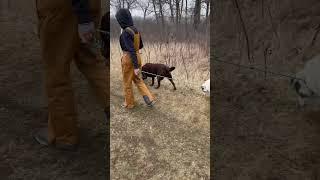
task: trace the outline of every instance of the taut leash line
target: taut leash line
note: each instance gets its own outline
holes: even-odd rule
[[[295,77],[295,76],[279,73],[278,72],[268,71],[262,69],[256,68],[258,67],[244,65],[230,62],[225,61],[217,59],[217,57],[214,57],[213,61],[217,61],[218,62],[227,64],[235,66],[242,68],[250,69],[258,72],[262,72],[271,74],[275,76],[277,76],[289,78],[300,80],[304,81],[303,79]]]
[[[148,72],[144,71],[140,71],[147,74],[153,75],[157,77],[161,77],[170,79],[171,80],[174,78],[171,78],[159,75]]]

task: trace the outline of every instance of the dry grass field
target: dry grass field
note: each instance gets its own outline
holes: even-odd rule
[[[142,52],[143,63],[150,62],[166,64],[177,67],[172,73],[178,90],[173,91],[173,87],[167,79],[163,80],[159,90],[149,86],[150,90],[154,93],[158,100],[154,108],[149,108],[145,106],[143,101],[135,89],[135,95],[138,105],[132,110],[126,110],[119,107],[123,101],[121,66],[121,53],[118,41],[111,41],[111,136],[111,169],[112,179],[209,179],[209,142],[210,138],[209,123],[210,111],[209,98],[204,96],[201,92],[200,86],[209,76],[208,47],[202,47],[196,44],[180,43],[159,44],[149,43],[145,40]],[[145,83],[150,84],[150,79]]]

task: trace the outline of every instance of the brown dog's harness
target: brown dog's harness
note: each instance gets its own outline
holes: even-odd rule
[[[128,28],[125,28],[125,31],[129,33],[134,35],[134,48],[137,54],[138,52],[139,54],[140,40],[140,34],[138,31],[137,33],[132,29],[130,27],[126,27]]]
[[[140,46],[140,34],[138,31],[137,33],[132,29],[129,27],[125,28],[124,30],[129,33],[134,35],[134,48],[137,55],[141,53],[139,51],[140,49],[139,50]],[[139,57],[138,62],[140,59],[140,61],[142,65],[142,60],[140,56],[137,56],[138,59]]]
[[[128,27],[127,26],[124,30],[130,34],[133,34],[134,38],[134,48],[138,62],[137,63],[139,64],[140,68],[139,68],[141,72],[142,59],[140,55],[139,48],[140,50],[140,34],[139,32],[135,32],[132,28]],[[141,73],[140,71],[138,76],[136,76],[139,80],[141,77]],[[129,53],[125,51],[124,51],[124,53]]]

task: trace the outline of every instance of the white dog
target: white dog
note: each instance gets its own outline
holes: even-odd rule
[[[297,73],[296,76],[297,79],[291,79],[290,83],[291,87],[295,90],[298,95],[299,96],[298,101],[300,107],[304,106],[307,102],[308,105],[309,103],[314,104],[312,103],[320,104],[320,55],[317,55],[307,62],[303,70]]]
[[[201,87],[202,91],[207,95],[210,96],[210,79],[206,80],[202,85]]]

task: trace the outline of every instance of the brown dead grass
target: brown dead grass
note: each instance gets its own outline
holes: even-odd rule
[[[209,99],[201,94],[200,87],[204,80],[209,76],[208,71],[208,57],[203,50],[195,45],[190,45],[190,51],[187,51],[188,46],[184,44],[169,44],[167,48],[163,45],[161,51],[159,45],[145,43],[145,48],[142,52],[143,62],[150,62],[167,63],[176,66],[176,70],[173,71],[173,76],[177,85],[177,91],[172,91],[173,87],[168,80],[163,80],[160,89],[149,88],[158,99],[154,108],[149,108],[145,106],[142,99],[135,90],[135,94],[137,105],[133,111],[122,110],[120,106],[123,101],[120,58],[120,50],[117,42],[112,41],[111,46],[111,110],[112,114],[111,127],[111,173],[113,179],[209,179]],[[181,56],[185,57],[186,65],[189,75],[188,79],[182,63]],[[180,53],[178,49],[182,49]]]
[[[177,43],[173,42],[167,43],[152,43],[144,42],[144,48],[139,52],[142,53],[143,64],[148,63],[159,63],[166,64],[170,66],[175,66],[176,68],[172,73],[173,77],[178,89],[184,90],[193,89],[197,94],[201,94],[201,90],[200,87],[204,81],[210,77],[209,58],[208,56],[209,50],[207,46],[202,45],[194,43]],[[111,70],[115,73],[121,73],[121,65],[120,61],[122,53],[117,41],[111,41]],[[171,86],[169,81],[165,80],[161,82],[163,82],[164,86],[169,88]]]

